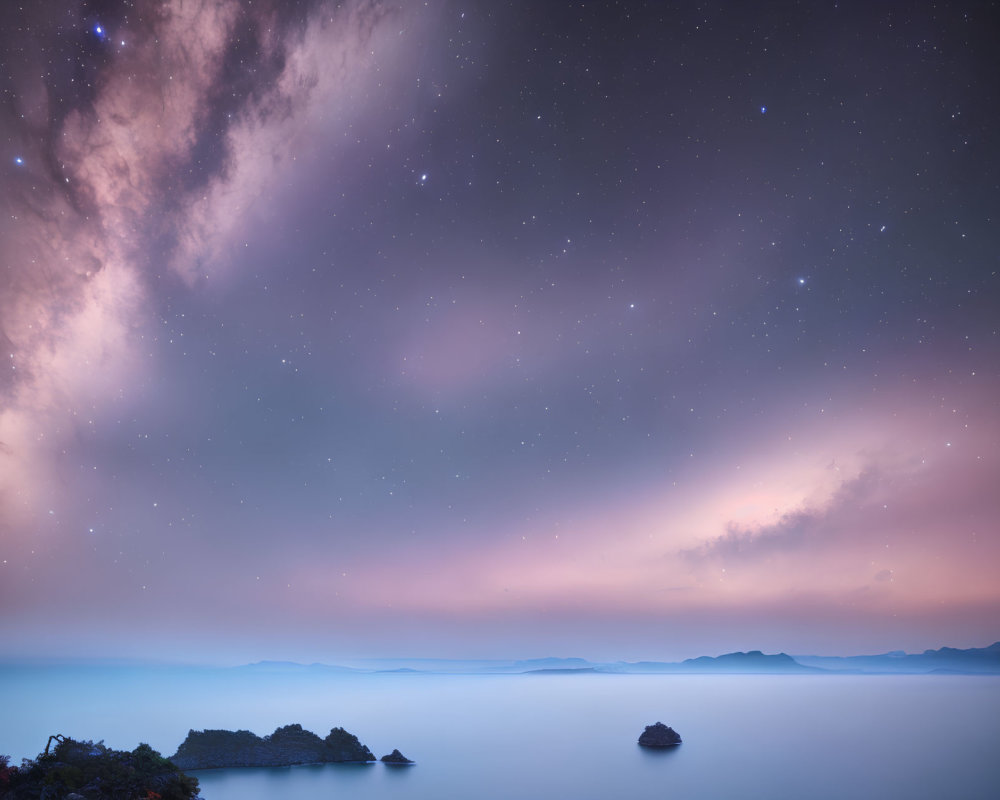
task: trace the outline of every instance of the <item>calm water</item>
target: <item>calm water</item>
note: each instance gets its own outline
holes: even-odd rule
[[[767,798],[996,798],[1000,772],[1000,678],[944,676],[620,676],[591,675],[483,676],[382,675],[292,678],[287,676],[160,670],[69,671],[0,669],[0,750],[16,759],[38,754],[51,732],[104,741],[110,746],[130,749],[142,740],[169,756],[191,728],[246,728],[265,735],[278,726],[297,721],[322,736],[337,724],[353,732],[379,756],[396,747],[419,764],[411,768],[339,765],[197,772],[205,800],[288,800],[340,796],[359,800],[469,798]],[[685,743],[669,752],[648,752],[634,743],[645,725],[660,720],[675,727]]]

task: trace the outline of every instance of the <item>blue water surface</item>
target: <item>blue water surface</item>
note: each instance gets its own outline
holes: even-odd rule
[[[50,733],[104,741],[109,746],[131,750],[142,740],[169,756],[192,728],[248,729],[263,735],[294,721],[322,736],[336,725],[353,732],[379,756],[398,747],[416,766],[330,765],[197,772],[205,800],[270,800],[342,796],[362,800],[465,798],[731,798],[996,798],[1000,773],[1000,676],[724,675],[443,675],[397,674],[343,675],[137,668],[4,668],[0,669],[0,751],[17,759],[38,754]],[[682,746],[658,753],[635,744],[645,725],[658,721],[673,726],[684,738]]]

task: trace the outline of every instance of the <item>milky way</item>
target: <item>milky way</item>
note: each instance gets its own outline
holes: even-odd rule
[[[75,3],[55,0],[6,11],[1,36],[0,289],[0,632],[10,655],[133,655],[212,660],[392,655],[671,658],[751,648],[805,652],[985,645],[995,640],[1000,601],[1000,310],[995,231],[1000,207],[990,5],[844,8],[832,4],[532,3],[253,2],[186,0]]]

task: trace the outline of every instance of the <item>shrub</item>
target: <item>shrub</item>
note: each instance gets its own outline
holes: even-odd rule
[[[105,746],[103,742],[79,741],[63,738],[51,752],[42,753],[33,761],[26,760],[20,769],[9,767],[7,757],[0,759],[0,799],[5,800],[34,800],[44,795],[60,797],[75,791],[90,800],[195,800],[198,790],[198,780],[186,775],[147,744],[141,744],[131,752],[114,750]]]

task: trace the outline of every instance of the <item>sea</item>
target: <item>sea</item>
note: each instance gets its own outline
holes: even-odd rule
[[[135,667],[0,666],[0,751],[14,762],[39,754],[51,733],[103,742],[110,747],[129,750],[144,741],[169,757],[191,729],[247,729],[264,736],[283,724],[298,723],[324,737],[332,727],[345,727],[380,756],[396,748],[417,763],[407,767],[350,764],[197,771],[203,800],[312,800],[323,797],[359,800],[408,800],[546,798],[590,799],[815,798],[995,799],[1000,796],[1000,676],[916,675],[647,675],[582,674],[452,675],[409,673],[342,674]],[[659,721],[673,727],[684,739],[680,746],[660,751],[639,748],[636,741],[645,726]]]

